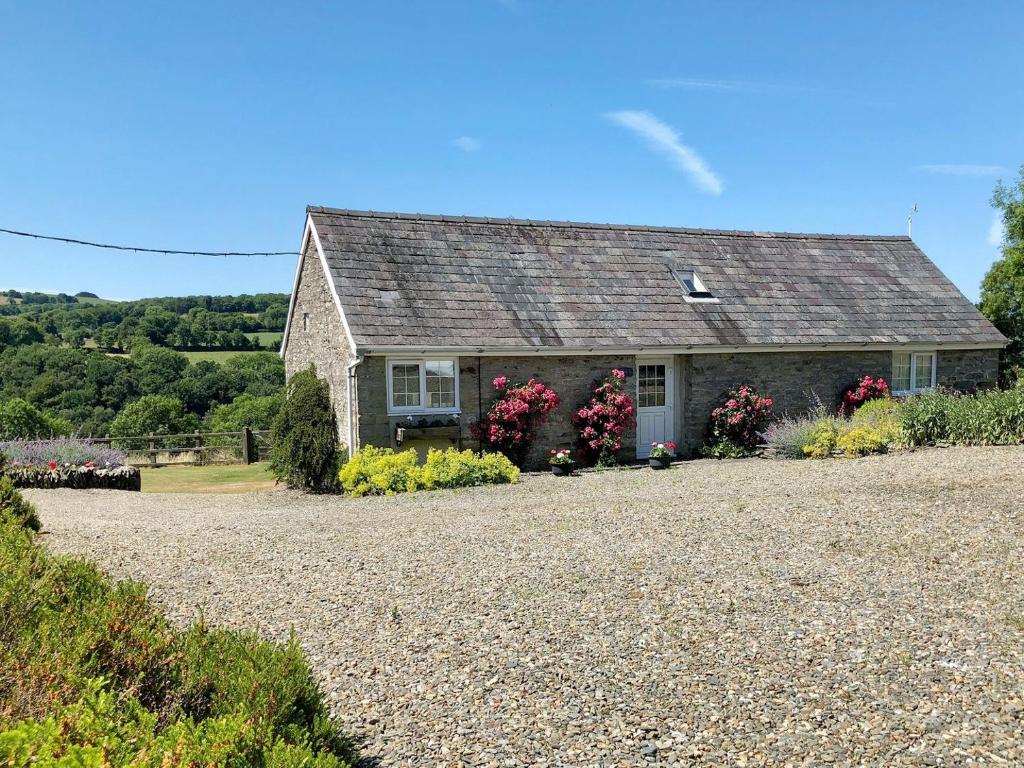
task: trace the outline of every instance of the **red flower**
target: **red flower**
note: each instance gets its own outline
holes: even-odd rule
[[[53,460],[50,460],[47,465],[49,469],[53,470],[57,468],[57,462]]]

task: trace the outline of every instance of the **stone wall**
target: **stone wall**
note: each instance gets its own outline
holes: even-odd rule
[[[526,357],[459,357],[461,425],[463,447],[478,449],[480,444],[470,435],[469,428],[490,406],[494,398],[493,379],[501,375],[508,376],[511,380],[524,382],[532,377],[552,386],[562,399],[560,406],[552,412],[539,432],[526,464],[531,468],[544,467],[550,447],[575,447],[576,434],[571,422],[571,413],[591,396],[591,383],[607,374],[615,367],[635,369],[635,358],[628,356],[536,356]],[[405,416],[388,417],[387,409],[385,357],[369,355],[357,369],[360,444],[394,447],[395,428],[407,420]],[[628,435],[623,445],[623,456],[628,460],[635,456],[635,435]],[[636,381],[631,377],[625,383],[627,391],[633,393]]]
[[[704,443],[711,410],[722,403],[731,388],[746,383],[774,400],[776,413],[802,413],[809,409],[817,396],[826,404],[836,404],[843,390],[861,376],[868,374],[891,377],[893,353],[885,351],[842,352],[779,352],[722,354],[695,354],[682,356],[684,391],[680,448],[685,455],[693,454]]]
[[[692,455],[704,443],[711,410],[722,402],[731,387],[746,383],[773,398],[777,414],[806,412],[817,398],[829,406],[837,404],[842,391],[864,374],[892,377],[892,351],[834,352],[779,352],[675,355],[676,384],[675,431],[682,455]],[[550,447],[574,447],[577,438],[570,414],[590,396],[592,382],[617,367],[635,373],[636,359],[631,356],[559,356],[540,355],[516,357],[463,357],[459,358],[462,446],[477,449],[480,444],[470,436],[469,428],[489,407],[495,394],[491,381],[502,374],[517,382],[534,377],[553,387],[563,401],[541,429],[529,456],[528,468],[543,467]],[[360,445],[393,446],[396,427],[408,421],[405,416],[387,416],[385,356],[368,356],[357,369],[358,419]],[[996,382],[999,350],[938,351],[937,382],[941,386],[971,391]],[[635,432],[625,439],[622,456],[629,461],[635,456]],[[635,378],[630,375],[625,384],[627,391],[635,396]]]
[[[999,349],[984,349],[982,350],[939,351],[937,355],[937,365],[936,378],[938,386],[969,392],[981,389],[996,388],[998,381]]]
[[[864,374],[879,375],[891,381],[893,365],[892,351],[866,351],[862,352],[777,352],[730,354],[697,354],[680,356],[683,374],[682,450],[689,455],[703,445],[711,409],[719,405],[730,388],[742,383],[749,384],[775,401],[775,412],[797,414],[807,410],[818,397],[827,405],[837,404],[843,390]],[[969,392],[996,384],[998,369],[998,350],[937,351],[937,386]]]
[[[314,240],[311,236],[303,256],[293,315],[290,321],[284,360],[287,378],[314,363],[319,376],[327,380],[331,390],[331,397],[337,417],[340,443],[347,445],[349,438],[346,376],[351,353],[346,335],[317,252]]]

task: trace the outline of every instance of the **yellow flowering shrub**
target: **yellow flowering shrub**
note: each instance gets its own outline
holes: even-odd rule
[[[344,491],[355,497],[366,495],[391,495],[404,492],[516,482],[520,471],[508,458],[499,453],[477,454],[470,450],[461,451],[451,448],[442,451],[431,448],[422,467],[415,449],[396,452],[391,449],[367,446],[354,454],[339,472],[339,480]]]

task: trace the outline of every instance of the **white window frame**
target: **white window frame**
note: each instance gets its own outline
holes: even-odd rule
[[[461,414],[459,358],[436,355],[389,357],[385,359],[386,373],[386,380],[387,412],[389,416],[400,415],[456,415]],[[427,388],[426,366],[427,362],[451,362],[454,367],[454,407],[448,408],[432,408],[425,405],[428,401]],[[417,365],[419,370],[420,405],[414,406],[394,406],[393,401],[393,378],[392,373],[394,365]]]
[[[892,382],[895,387],[895,375],[896,355],[901,354],[910,355],[910,375],[909,380],[911,386],[907,389],[893,390],[894,395],[909,395],[927,391],[935,388],[937,380],[937,351],[925,349],[905,349],[903,350],[894,350],[892,361]],[[928,387],[916,387],[917,362],[918,356],[931,355],[931,381]]]

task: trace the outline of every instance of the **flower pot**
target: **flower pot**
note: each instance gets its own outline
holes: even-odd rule
[[[568,464],[552,464],[550,465],[553,476],[570,476],[574,468],[574,464],[570,463]]]
[[[657,470],[665,469],[669,468],[673,457],[669,456],[655,457],[653,456],[648,459],[650,468]]]

